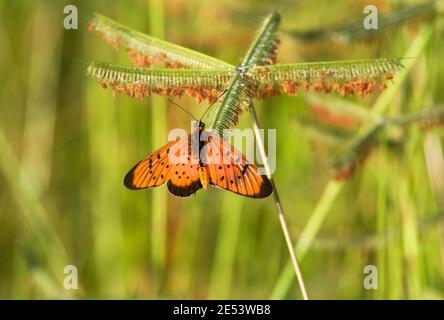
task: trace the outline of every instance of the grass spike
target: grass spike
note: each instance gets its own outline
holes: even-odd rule
[[[215,108],[209,116],[210,120],[210,128],[214,129],[221,135],[224,129],[228,129],[237,124],[239,116],[242,111],[242,102],[252,94],[251,82],[245,75],[245,70],[257,65],[264,65],[274,63],[278,42],[276,35],[280,22],[280,15],[276,12],[272,12],[264,21],[252,45],[249,49],[236,75],[229,86],[228,91],[224,99],[219,108]]]
[[[229,70],[234,68],[232,65],[220,60],[181,46],[149,36],[126,27],[116,22],[111,19],[96,13],[90,22],[89,27],[89,31],[94,31],[114,47],[125,49],[135,64],[139,66],[143,66],[155,64],[163,64],[168,67],[177,67],[195,68],[225,70]]]
[[[292,96],[297,95],[299,90],[306,92],[310,90],[319,93],[325,93],[338,92],[341,96],[357,94],[361,96],[385,89],[385,81],[392,79],[394,73],[402,69],[401,59],[371,59],[369,60],[349,60],[325,62],[317,62],[290,64],[278,64],[267,66],[259,66],[251,68],[247,74],[258,85],[255,89],[256,94],[256,98],[265,98],[269,96],[285,94]]]
[[[221,91],[225,88],[233,74],[233,71],[201,69],[175,69],[155,68],[133,67],[117,65],[103,62],[91,62],[87,68],[87,74],[98,81],[104,87],[110,86],[114,92],[123,92],[129,96],[141,99],[148,95],[153,94],[164,96],[175,96],[188,95],[196,98],[199,102],[206,99],[211,102],[218,97]]]

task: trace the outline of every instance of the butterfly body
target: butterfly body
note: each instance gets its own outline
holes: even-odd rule
[[[237,150],[228,142],[218,136],[205,131],[205,124],[200,120],[194,131],[186,136],[169,143],[138,163],[129,171],[124,180],[125,186],[131,189],[142,189],[160,186],[166,182],[169,190],[173,195],[183,197],[192,195],[202,188],[207,189],[211,185],[251,198],[263,198],[271,194],[273,189],[269,180],[260,174],[259,170],[253,163],[249,162],[243,154]]]
[[[208,188],[209,183],[209,179],[207,169],[204,165],[200,165],[198,169],[200,181],[202,185],[205,190]]]

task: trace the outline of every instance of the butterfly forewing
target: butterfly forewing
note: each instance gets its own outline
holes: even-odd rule
[[[128,172],[124,179],[125,186],[131,189],[143,189],[161,185],[166,182],[169,175],[170,167],[168,156],[169,151],[172,146],[178,143],[184,143],[180,140],[171,142],[139,162]]]
[[[201,187],[196,164],[191,164],[188,160],[191,156],[191,151],[189,147],[190,143],[190,135],[169,143],[165,146],[148,156],[133,167],[126,175],[124,181],[125,186],[131,189],[144,189],[159,186],[168,181],[168,187],[171,193],[178,196],[188,196],[194,193]],[[184,154],[179,154],[185,152]]]
[[[245,196],[255,198],[261,198],[266,197],[271,194],[273,189],[269,180],[264,176],[262,176],[259,170],[254,164],[247,160],[245,156],[239,151],[234,148],[229,142],[217,136],[212,136],[208,143],[207,150],[207,157],[206,162],[209,169],[210,179],[210,183],[220,188]]]

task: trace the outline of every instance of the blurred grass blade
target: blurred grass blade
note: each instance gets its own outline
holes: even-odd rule
[[[380,14],[378,20],[378,30],[368,30],[363,27],[362,18],[354,20],[350,22],[327,26],[318,29],[298,31],[299,30],[289,31],[288,32],[291,36],[300,41],[313,42],[317,41],[334,40],[346,42],[381,34],[386,29],[392,27],[399,26],[406,23],[411,23],[426,15],[431,13],[434,11],[435,1],[431,1],[427,0],[422,3],[394,8],[391,13]]]
[[[403,175],[399,176],[400,181],[398,193],[400,207],[401,221],[401,226],[403,239],[402,244],[404,258],[406,262],[406,272],[408,291],[408,298],[416,300],[422,299],[422,289],[419,256],[419,246],[417,214],[415,205],[411,200],[415,198],[411,191],[413,189],[408,185],[412,183]]]
[[[353,102],[340,98],[320,96],[318,95],[307,95],[306,100],[310,110],[310,113],[320,122],[349,131],[354,132],[358,129],[363,122],[370,121],[375,118],[368,108]]]
[[[70,263],[68,255],[59,236],[51,224],[46,211],[41,202],[41,201],[28,177],[27,172],[19,167],[19,162],[2,129],[0,127],[0,169],[9,185],[23,214],[23,220],[32,231],[32,237],[47,260],[47,262],[40,261],[43,270],[45,263],[48,263],[51,276],[55,278],[59,284],[63,284],[63,275],[64,266]]]
[[[26,168],[34,187],[39,195],[44,194],[49,186],[51,174],[52,152],[57,110],[57,82],[59,81],[60,49],[59,45],[61,36],[61,29],[52,28],[50,21],[57,18],[58,12],[43,2],[36,9],[33,19],[33,40],[29,50],[30,64],[27,100],[26,105],[26,118],[24,128],[23,150],[22,155],[22,166]],[[40,34],[46,34],[44,38],[40,39]]]
[[[102,15],[95,14],[89,25],[89,30],[97,32],[100,35],[108,42],[115,47],[127,50],[135,64],[141,66],[153,64],[162,63],[169,67],[180,67],[210,69],[234,69],[232,65],[220,60],[181,46],[149,36],[126,27]]]
[[[306,99],[307,103],[297,109],[295,118],[297,122],[309,137],[316,141],[320,141],[336,147],[341,146],[355,135],[363,123],[372,119],[373,117],[369,110],[359,105],[345,101],[342,99],[313,95],[308,95]]]
[[[349,178],[354,172],[356,168],[366,157],[370,150],[376,142],[378,135],[387,123],[384,121],[380,121],[373,126],[362,133],[360,133],[347,144],[341,154],[334,159],[333,168],[335,171],[333,175],[334,179],[340,180]]]
[[[336,146],[341,145],[345,142],[352,138],[352,133],[345,130],[338,128],[321,124],[317,121],[309,118],[305,119],[298,118],[296,120],[298,124],[301,128],[306,136],[315,141],[323,143],[327,145]]]
[[[86,89],[85,98],[86,114],[89,128],[88,141],[90,170],[89,174],[90,184],[90,195],[93,200],[90,203],[90,211],[94,222],[92,225],[94,264],[98,286],[103,297],[116,299],[124,297],[126,293],[124,289],[124,277],[115,277],[116,274],[121,274],[125,272],[125,260],[120,256],[124,243],[122,226],[120,189],[122,185],[121,170],[118,163],[119,155],[116,108],[109,108],[109,105],[115,105],[115,100],[107,96],[97,86],[91,86]]]
[[[392,124],[406,126],[419,123],[423,129],[428,129],[436,125],[442,125],[444,121],[444,105],[438,105],[433,107],[425,108],[403,115],[392,117],[387,119],[388,124]]]
[[[333,142],[335,146],[346,144],[332,163],[334,172],[332,177],[337,180],[344,180],[349,178],[354,172],[358,165],[362,163],[375,145],[380,144],[379,137],[382,130],[395,125],[404,126],[410,126],[415,124],[419,124],[422,130],[428,130],[432,128],[443,124],[444,116],[444,106],[437,106],[423,109],[409,113],[391,117],[380,117],[380,120],[375,120],[375,125],[363,133],[359,133],[353,137],[359,127],[365,122],[370,123],[374,117],[369,111],[358,106],[347,106],[345,102],[334,104],[334,102],[321,102],[320,98],[312,97],[310,103],[309,111],[301,112],[297,119],[302,127],[311,135],[318,140],[325,140],[328,142]]]
[[[235,254],[237,251],[239,231],[243,204],[243,199],[240,197],[234,197],[230,194],[225,194],[223,197],[222,209],[220,213],[220,221],[218,230],[218,234],[209,284],[208,295],[208,299],[229,299],[232,282]]]

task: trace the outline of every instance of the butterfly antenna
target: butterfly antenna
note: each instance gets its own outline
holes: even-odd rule
[[[195,117],[188,111],[184,108],[182,107],[177,103],[172,100],[173,99],[168,98],[168,101],[172,103],[174,105],[181,109],[181,110],[185,112],[189,115],[195,120],[197,121],[197,118]]]
[[[217,98],[214,102],[209,105],[201,117],[200,120],[202,120],[205,115],[213,105],[215,105],[219,100],[228,90],[226,87]]]

